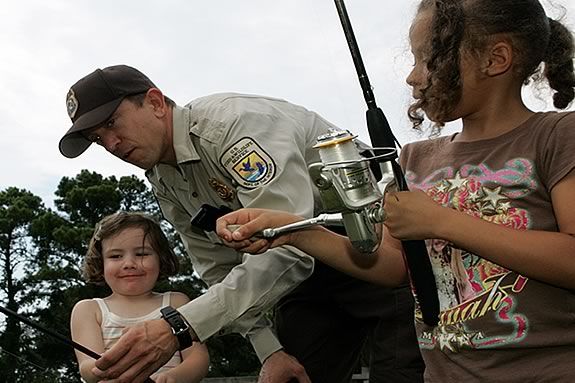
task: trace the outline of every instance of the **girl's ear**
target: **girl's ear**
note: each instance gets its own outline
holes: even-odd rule
[[[513,60],[513,50],[511,44],[506,41],[499,41],[493,45],[488,49],[487,56],[481,71],[487,76],[492,77],[506,73],[511,68]]]

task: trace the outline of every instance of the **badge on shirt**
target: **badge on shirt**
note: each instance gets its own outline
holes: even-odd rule
[[[276,169],[275,164],[272,159],[252,138],[244,137],[232,145],[220,158],[220,163],[239,185],[252,189],[266,184],[274,177]]]
[[[228,186],[224,183],[214,178],[209,178],[208,182],[210,186],[218,195],[223,200],[228,202],[234,199],[235,195],[235,191]]]

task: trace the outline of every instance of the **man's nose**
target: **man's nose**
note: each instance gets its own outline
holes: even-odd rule
[[[115,155],[117,151],[120,140],[117,136],[111,133],[108,133],[101,136],[102,146],[109,152]]]

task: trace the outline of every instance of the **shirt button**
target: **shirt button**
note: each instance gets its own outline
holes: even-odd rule
[[[193,198],[197,198],[198,197],[198,193],[197,192],[193,192],[192,195]]]

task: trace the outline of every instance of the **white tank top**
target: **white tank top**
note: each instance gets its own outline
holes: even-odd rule
[[[93,298],[97,303],[100,308],[102,316],[101,330],[104,343],[104,350],[106,351],[112,347],[117,342],[121,336],[124,328],[133,326],[145,321],[162,318],[161,317],[160,309],[170,304],[170,292],[162,293],[162,302],[161,306],[149,313],[143,316],[132,318],[128,318],[122,317],[110,311],[104,300],[100,298]],[[180,364],[182,360],[180,352],[176,351],[172,357],[167,363],[154,373],[155,375],[175,367]]]

